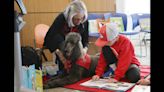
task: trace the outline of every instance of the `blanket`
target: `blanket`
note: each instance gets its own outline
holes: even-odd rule
[[[86,81],[91,79],[91,77],[87,78],[85,78],[73,84],[67,85],[63,87],[66,88],[78,90],[82,90],[88,92],[115,92],[113,91],[105,90],[103,89],[93,88],[81,86],[80,84]],[[141,67],[140,65],[140,69],[141,73],[140,71],[141,78],[145,78],[144,77],[149,75],[150,73],[150,66],[142,65]],[[131,92],[131,91],[133,88],[134,87],[130,88],[127,92]],[[125,80],[120,80],[123,81],[127,81]]]

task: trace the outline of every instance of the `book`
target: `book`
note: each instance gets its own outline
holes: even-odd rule
[[[35,82],[35,75],[36,77],[35,73],[36,75],[35,70],[35,65],[34,64],[32,65],[28,66],[30,67],[24,66],[22,66],[22,83],[24,87],[31,89],[35,89],[35,84],[34,86]]]
[[[90,80],[89,80],[80,84],[82,86],[84,86],[94,88],[107,89],[105,90],[118,91],[125,92],[126,91],[135,85],[135,83],[120,82],[114,83],[110,83],[109,84],[108,79],[100,79],[96,81],[93,81],[92,79]]]
[[[23,86],[21,86],[20,91],[21,92],[34,92],[36,91]]]
[[[28,88],[28,84],[29,86],[28,81],[29,83],[28,78],[28,67],[24,66],[22,66],[22,81],[21,81],[24,87]]]
[[[36,74],[35,69],[35,65],[33,64],[34,65],[30,65],[28,68],[28,88],[33,89],[35,89],[35,84]]]
[[[43,87],[42,74],[42,70],[41,69],[39,70],[35,69],[35,65],[34,64],[32,65],[28,66],[30,67],[24,66],[22,66],[22,75],[23,73],[22,78],[23,76],[22,80],[23,78],[22,83],[24,88],[30,89],[35,91],[36,92],[43,92]]]
[[[150,92],[150,86],[141,85],[138,85],[134,86],[134,87],[131,92]]]
[[[135,85],[131,92],[150,92],[150,85]],[[150,79],[151,75],[150,74],[144,77],[146,79]]]
[[[36,83],[35,87],[36,85],[35,89],[36,87],[35,92],[43,92],[43,86],[42,75],[42,71],[41,70],[37,70],[36,68]]]
[[[111,17],[110,19],[110,23],[115,23],[119,26],[118,27],[119,32],[124,32],[124,27],[122,17]]]

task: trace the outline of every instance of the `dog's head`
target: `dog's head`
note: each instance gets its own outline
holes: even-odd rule
[[[72,59],[70,60],[74,59],[78,59],[76,58],[80,57],[81,53],[82,55],[81,51],[83,47],[81,41],[81,37],[79,33],[73,32],[71,32],[67,34],[65,40],[64,51],[64,55],[66,58],[67,59]]]

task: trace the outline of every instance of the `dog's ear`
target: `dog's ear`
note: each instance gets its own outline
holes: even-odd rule
[[[79,42],[78,45],[77,43],[73,49],[71,57],[71,61],[75,62],[77,59],[81,57],[82,53],[81,52],[81,47],[79,47]]]
[[[81,56],[79,57],[83,58],[84,57],[84,53],[83,46],[81,41],[79,41],[78,44],[81,54]]]
[[[78,33],[77,34],[80,42],[81,41],[82,41],[81,35]]]

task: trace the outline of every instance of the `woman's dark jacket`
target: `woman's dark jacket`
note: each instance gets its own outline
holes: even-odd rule
[[[59,14],[51,26],[49,30],[46,35],[45,39],[44,40],[44,46],[49,49],[51,53],[54,52],[65,39],[66,34],[68,34],[71,30],[71,28],[69,28],[67,23],[66,21],[63,13]],[[78,30],[78,34],[79,32],[82,38],[82,41],[83,47],[88,47],[88,21],[84,22],[84,23],[74,27],[74,29]]]

